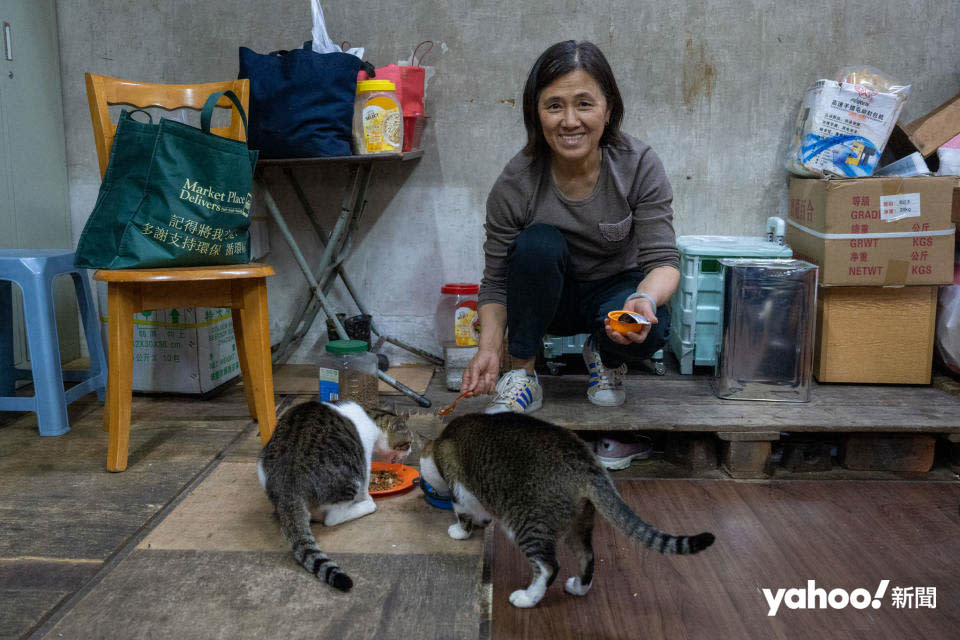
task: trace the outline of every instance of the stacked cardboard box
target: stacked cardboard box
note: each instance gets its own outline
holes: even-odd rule
[[[814,374],[820,382],[852,382],[926,384],[930,381],[937,285],[952,283],[955,229],[951,217],[955,177],[917,177],[907,178],[815,179],[791,178],[789,195],[790,210],[787,240],[796,257],[820,265],[820,271]]]

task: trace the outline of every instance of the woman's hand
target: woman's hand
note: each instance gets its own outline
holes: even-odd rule
[[[625,302],[621,309],[636,313],[645,317],[651,323],[646,325],[642,325],[639,331],[625,334],[621,334],[613,330],[610,326],[609,319],[604,319],[605,327],[605,331],[609,339],[618,344],[627,345],[632,342],[637,343],[641,343],[645,341],[653,324],[657,324],[658,322],[655,311],[647,298],[639,297]]]
[[[461,392],[468,392],[472,395],[480,395],[494,393],[499,375],[500,363],[500,352],[481,349],[471,360],[464,371]]]
[[[478,351],[468,364],[464,372],[461,392],[468,392],[472,395],[490,394],[495,391],[500,369],[500,356],[503,345],[503,336],[507,319],[506,307],[498,303],[488,303],[479,307],[478,312],[480,324],[480,334]]]

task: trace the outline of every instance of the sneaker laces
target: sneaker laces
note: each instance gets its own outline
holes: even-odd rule
[[[517,398],[523,390],[523,383],[524,379],[532,377],[522,369],[508,371],[496,385],[497,397],[491,402],[494,404],[508,404]]]
[[[596,369],[598,376],[598,390],[616,390],[621,384],[620,376],[626,374],[626,364],[621,364],[618,368],[610,369],[603,365],[599,358],[597,358],[598,363]]]

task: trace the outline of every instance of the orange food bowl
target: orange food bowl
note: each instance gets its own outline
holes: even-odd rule
[[[387,463],[375,461],[371,463],[371,471],[389,471],[395,473],[399,477],[399,481],[394,485],[386,489],[379,491],[370,491],[370,496],[377,497],[392,495],[409,490],[413,485],[415,479],[420,476],[416,469],[399,463]]]
[[[620,310],[616,310],[608,313],[609,322],[611,329],[621,334],[626,334],[630,332],[639,332],[646,325],[652,324],[643,316],[634,312]],[[625,314],[634,322],[627,321],[623,321],[619,318]]]

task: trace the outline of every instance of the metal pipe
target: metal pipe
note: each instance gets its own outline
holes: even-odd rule
[[[400,391],[417,402],[418,405],[424,407],[428,407],[432,406],[432,402],[427,398],[417,393],[402,383],[401,383],[384,372],[378,370],[378,377],[387,383]]]
[[[309,267],[293,236],[282,217],[269,191],[264,184],[264,197],[266,206],[280,229],[282,234],[290,247],[295,259],[303,272],[314,293],[317,297],[321,306],[327,315],[333,322],[341,339],[348,340],[348,335],[334,313],[330,312],[327,299]]]

